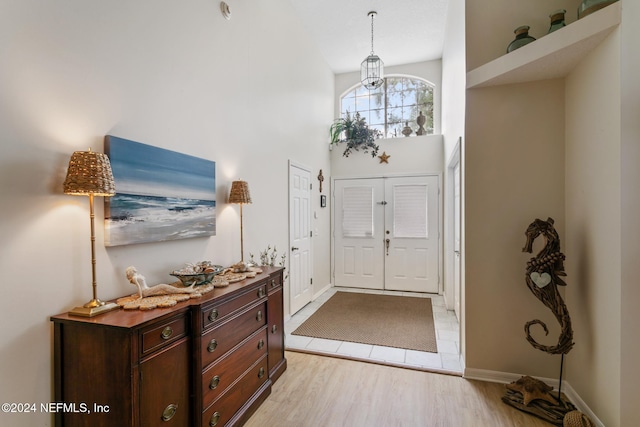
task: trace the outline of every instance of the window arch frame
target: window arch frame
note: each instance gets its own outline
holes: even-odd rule
[[[404,136],[401,132],[405,121],[404,116],[400,121],[388,122],[388,113],[389,106],[387,101],[388,91],[388,79],[399,78],[408,79],[421,82],[430,88],[430,119],[426,123],[431,123],[431,127],[427,129],[426,135],[434,135],[439,128],[436,119],[438,115],[436,102],[437,90],[437,85],[425,78],[410,74],[396,73],[384,75],[385,83],[377,90],[368,90],[359,82],[351,86],[340,94],[338,101],[339,117],[344,117],[347,110],[352,115],[359,113],[366,119],[368,125],[381,131],[384,138],[390,139]],[[381,109],[373,109],[369,107],[368,109],[360,109],[354,108],[355,111],[348,110],[343,107],[345,98],[350,93],[359,89],[367,93],[376,93],[378,90],[383,91],[385,97],[382,109],[384,109],[384,123],[371,123],[370,116],[370,112]],[[413,131],[410,136],[415,136],[418,126],[414,120],[409,123]],[[395,132],[391,133],[393,125],[395,128]],[[419,108],[418,104],[415,108]]]

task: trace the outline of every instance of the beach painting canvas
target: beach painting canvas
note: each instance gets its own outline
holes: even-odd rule
[[[105,153],[110,159],[116,187],[116,196],[105,198],[105,246],[114,246],[211,236],[215,235],[216,230],[215,217],[216,208],[215,179],[215,162],[200,158],[108,135],[105,139]]]

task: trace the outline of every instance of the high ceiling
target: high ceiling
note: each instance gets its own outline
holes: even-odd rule
[[[384,62],[385,66],[389,66],[438,59],[442,58],[442,53],[448,0],[291,0],[292,5],[329,65],[335,73],[341,73],[359,70],[360,64],[371,52],[371,20],[368,16],[368,11],[377,11],[377,16],[374,20],[374,51]]]

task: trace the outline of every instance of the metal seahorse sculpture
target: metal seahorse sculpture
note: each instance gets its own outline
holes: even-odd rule
[[[540,344],[531,335],[530,330],[533,325],[541,325],[547,336],[549,332],[546,324],[538,319],[527,322],[524,327],[527,341],[534,347],[551,354],[567,354],[574,345],[571,321],[567,308],[559,292],[557,286],[567,286],[560,276],[566,276],[564,269],[565,256],[560,250],[560,239],[554,227],[554,221],[551,217],[545,221],[537,219],[529,225],[525,234],[527,239],[523,252],[532,253],[534,240],[540,236],[545,238],[546,244],[538,254],[527,262],[526,273],[526,284],[533,294],[546,306],[552,311],[561,327],[561,332],[557,344],[552,346]]]

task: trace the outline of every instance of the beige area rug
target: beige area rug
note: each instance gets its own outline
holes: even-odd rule
[[[291,334],[296,335],[400,348],[437,353],[437,347],[431,302],[431,298],[408,297],[346,292],[337,292]]]

